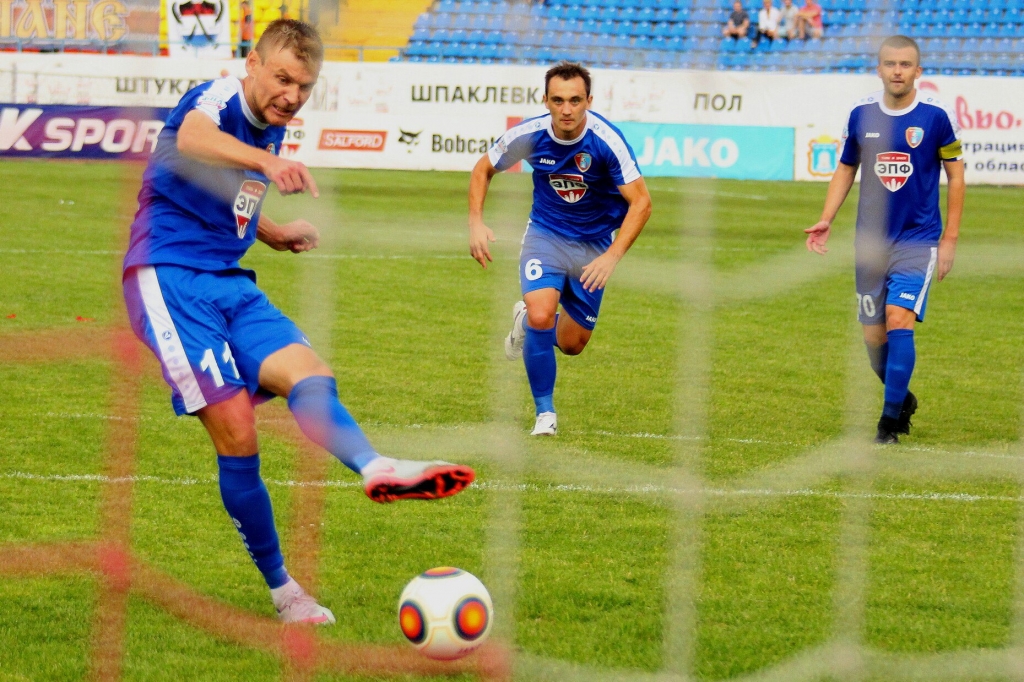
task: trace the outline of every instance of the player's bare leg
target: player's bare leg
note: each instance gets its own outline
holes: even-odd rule
[[[260,466],[254,410],[247,391],[241,390],[229,399],[202,408],[197,414],[210,436],[218,455],[219,483],[224,505],[254,562],[266,580],[280,621],[295,623],[332,624],[336,621],[330,610],[317,603],[286,571],[275,526],[270,498],[259,472]]]
[[[898,306],[886,305],[886,324],[864,325],[864,338],[873,367],[885,385],[885,408],[879,421],[876,443],[898,443],[898,434],[909,434],[911,418],[916,411],[918,404],[916,397],[908,388],[916,359],[913,336],[916,314],[913,310]]]
[[[472,483],[476,475],[471,467],[440,461],[417,461],[392,459],[378,454],[338,398],[336,382],[330,369],[311,348],[302,344],[291,344],[267,357],[261,365],[259,379],[260,386],[288,400],[288,404],[304,434],[330,452],[349,468],[363,476],[365,493],[373,500],[381,503],[404,499],[435,499],[456,494]]]
[[[564,314],[558,316],[556,327],[557,346],[563,354],[572,356],[580,354],[589,342],[593,332],[581,325],[568,315]]]

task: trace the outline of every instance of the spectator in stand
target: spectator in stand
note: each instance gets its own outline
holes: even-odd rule
[[[778,36],[779,24],[782,16],[780,10],[773,6],[772,0],[763,0],[763,8],[759,11],[758,18],[758,29],[757,34],[754,39],[758,43],[762,37],[766,37],[770,40],[774,40]]]
[[[733,10],[723,30],[723,36],[736,39],[746,37],[750,24],[749,14],[743,9],[741,0],[736,0],[733,4]]]
[[[781,18],[779,26],[779,35],[787,40],[791,40],[799,36],[798,25],[799,9],[793,4],[793,0],[783,0],[783,5],[780,10]]]
[[[252,8],[249,0],[242,0],[240,7],[240,26],[238,52],[238,57],[243,59],[247,57],[252,47],[254,38],[254,20]]]
[[[813,38],[821,38],[823,31],[822,9],[816,0],[805,0],[805,6],[798,12],[797,25],[800,39],[806,39],[808,31]]]

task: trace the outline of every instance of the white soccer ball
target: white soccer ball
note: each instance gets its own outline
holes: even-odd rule
[[[493,607],[489,593],[481,581],[470,573],[454,567],[437,567],[426,571],[413,579],[404,589],[399,600],[398,615],[400,628],[411,644],[427,657],[439,660],[453,660],[469,654],[485,641],[490,631],[493,618]]]

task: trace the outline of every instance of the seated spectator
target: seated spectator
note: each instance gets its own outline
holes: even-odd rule
[[[750,24],[749,14],[743,9],[741,0],[736,0],[733,4],[733,10],[723,30],[723,36],[737,38],[735,39],[746,37]]]
[[[758,43],[762,37],[766,37],[770,40],[774,40],[778,35],[779,25],[781,18],[781,13],[779,9],[774,7],[772,0],[763,0],[763,8],[759,11],[758,18],[758,29],[757,34],[753,40]]]
[[[781,19],[779,25],[779,36],[789,40],[796,38],[799,36],[798,25],[799,9],[793,4],[793,0],[783,0],[783,5],[780,11]]]
[[[798,30],[800,39],[805,39],[808,31],[813,38],[821,38],[823,30],[822,9],[816,0],[805,0],[805,6],[799,10],[797,21]]]

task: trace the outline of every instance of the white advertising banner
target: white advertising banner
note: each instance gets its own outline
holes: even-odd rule
[[[312,164],[342,167],[405,168],[468,170],[480,152],[474,142],[498,136],[510,121],[543,113],[543,67],[536,66],[326,62],[312,98],[300,114],[304,125],[295,129],[304,139],[288,141],[297,157]],[[872,75],[820,75],[735,72],[593,70],[594,108],[615,122],[743,128],[792,128],[793,178],[801,180],[829,180],[837,160],[838,144],[850,105],[865,94],[880,89],[880,81]],[[244,66],[239,60],[192,60],[146,57],[0,53],[0,103],[173,107],[184,92],[200,82],[226,74],[244,76]],[[918,84],[921,90],[939,98],[955,111],[962,127],[968,183],[1024,184],[1024,78],[924,76]],[[383,137],[331,133],[321,141],[323,130],[386,133]],[[196,25],[189,35],[209,29]],[[772,134],[773,145],[784,137]]]
[[[169,57],[189,57],[195,59],[227,59],[232,57],[231,26],[229,0],[164,0],[166,7]]]

